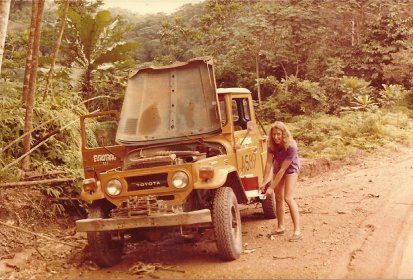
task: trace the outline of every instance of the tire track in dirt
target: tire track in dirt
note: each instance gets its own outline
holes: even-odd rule
[[[353,240],[354,248],[349,255],[349,259],[345,271],[332,276],[334,278],[396,278],[400,273],[404,251],[407,241],[411,234],[412,226],[406,226],[406,221],[411,220],[411,212],[413,208],[409,207],[404,209],[395,210],[394,203],[390,203],[382,208],[383,212],[389,211],[391,215],[384,215],[380,212],[364,221],[365,225],[363,230],[358,231],[359,238]],[[413,276],[410,271],[410,278]]]
[[[408,153],[401,155],[396,159],[391,159],[385,164],[386,168],[381,169],[374,165],[372,170],[367,170],[369,174],[375,176],[374,182],[379,182],[375,188],[378,199],[361,206],[369,212],[364,219],[360,220],[360,229],[357,233],[357,237],[352,242],[349,246],[349,250],[344,254],[339,262],[340,263],[329,277],[334,278],[395,278],[402,273],[405,278],[413,278],[413,272],[410,265],[405,265],[406,258],[404,257],[406,250],[410,250],[407,245],[412,235],[413,189],[413,177],[412,173],[413,165],[413,158],[411,149]],[[392,166],[387,165],[390,162]]]
[[[407,242],[400,243],[399,246],[403,253],[401,257],[400,264],[398,268],[397,278],[404,279],[413,278],[413,268],[412,264],[413,256],[413,233],[412,235],[413,229],[413,207],[411,207],[410,212],[411,213],[408,222],[405,227],[403,233],[403,239]]]
[[[353,250],[350,254],[349,261],[346,267],[347,268],[347,272],[353,270],[354,263],[358,256],[362,251],[362,249],[365,245],[368,240],[372,235],[375,230],[375,228],[373,225],[369,224],[365,226],[366,227],[362,230],[359,231],[364,233],[365,234],[360,234],[360,240],[361,245],[358,248]]]
[[[380,276],[383,278],[391,278],[395,277],[400,278],[401,275],[406,275],[401,278],[413,278],[413,269],[412,262],[413,258],[405,259],[407,254],[413,255],[413,242],[412,244],[413,236],[413,193],[408,194],[405,192],[399,194],[392,206],[395,208],[400,208],[399,212],[400,214],[400,223],[397,228],[392,228],[397,235],[392,253],[388,255],[387,262],[388,265],[383,266]],[[413,185],[409,186],[411,190]],[[408,265],[406,262],[408,259]]]

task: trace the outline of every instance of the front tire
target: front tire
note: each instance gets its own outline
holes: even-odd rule
[[[239,258],[242,251],[242,243],[241,220],[237,199],[232,189],[228,187],[222,187],[217,189],[215,193],[212,209],[212,218],[217,247],[220,257],[224,260],[230,261]]]
[[[123,251],[124,241],[122,235],[111,232],[88,232],[87,237],[93,261],[101,267],[110,267],[120,262]],[[107,218],[110,210],[108,206],[102,203],[98,203],[94,202],[89,209],[89,218]]]

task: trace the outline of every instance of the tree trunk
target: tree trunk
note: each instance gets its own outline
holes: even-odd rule
[[[260,107],[261,105],[261,93],[260,86],[259,67],[259,57],[260,53],[258,52],[255,56],[256,62],[255,60],[256,64],[256,70],[257,86],[258,103]]]
[[[287,95],[289,90],[288,87],[288,74],[286,69],[283,63],[281,62],[280,64],[284,72],[285,78],[286,83],[284,84],[286,85],[285,88],[285,92]]]
[[[93,92],[94,90],[91,82],[92,78],[92,70],[89,63],[89,65],[86,68],[82,78],[82,85],[81,90],[83,95],[83,99],[90,99],[93,94]],[[90,112],[92,110],[94,108],[93,103],[86,106]]]
[[[38,7],[36,3],[37,2],[32,2],[32,12],[30,30],[29,36],[27,53],[25,67],[25,72],[23,84],[23,93],[22,98],[24,106],[25,108],[26,106],[27,100],[27,96],[30,80],[31,68],[33,57],[34,34],[35,32],[35,20],[37,16],[38,11]]]
[[[41,27],[44,9],[45,0],[33,0],[32,5],[32,12],[30,32],[28,51],[28,56],[26,61],[25,74],[23,89],[24,102],[26,109],[24,128],[24,133],[28,132],[32,130],[32,122],[36,82],[37,75],[38,57],[41,33]],[[23,138],[23,154],[27,153],[30,149],[31,139],[31,134],[29,133]],[[27,155],[22,162],[22,169],[27,172],[30,168],[30,155]]]
[[[10,10],[10,6],[11,0],[0,0],[0,77],[1,75],[1,68],[4,50],[5,41],[7,32],[7,28]]]
[[[351,20],[351,46],[354,47],[355,45],[355,20]]]
[[[69,0],[65,0],[64,7],[64,12],[63,16],[61,20],[61,24],[59,33],[54,52],[52,58],[51,66],[46,80],[46,84],[44,93],[43,97],[43,101],[45,101],[47,97],[49,89],[50,86],[51,88],[51,79],[57,58],[63,35],[66,23],[67,16],[68,14],[69,4]]]

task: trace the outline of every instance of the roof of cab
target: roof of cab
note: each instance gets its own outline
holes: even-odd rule
[[[216,92],[218,93],[216,94],[233,93],[249,94],[251,93],[248,89],[244,88],[217,88]]]

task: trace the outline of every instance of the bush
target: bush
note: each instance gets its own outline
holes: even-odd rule
[[[36,96],[36,103],[33,114],[33,128],[37,128],[32,133],[32,148],[47,138],[48,140],[31,153],[32,169],[34,171],[44,172],[61,168],[71,173],[77,177],[81,173],[80,147],[79,115],[87,112],[84,105],[76,106],[81,101],[77,92],[69,91],[67,92],[59,92],[59,95],[51,95],[45,102],[41,101],[41,96]],[[24,125],[25,111],[22,107],[21,95],[22,89],[18,84],[9,82],[4,82],[0,84],[3,91],[0,104],[0,128],[2,132],[0,135],[0,143],[2,143],[2,150],[0,158],[0,169],[12,162],[22,155],[21,150],[22,138],[18,138],[23,134]],[[14,181],[19,176],[10,176],[10,174],[19,174],[18,169],[19,162],[5,170],[0,173],[0,181]],[[12,142],[17,139],[19,140],[6,148],[7,144]]]
[[[301,156],[311,158],[326,158],[334,160],[343,158],[359,150],[371,151],[379,148],[393,150],[402,145],[411,145],[413,142],[413,126],[412,111],[405,108],[403,112],[398,108],[394,108],[373,112],[350,112],[344,113],[339,116],[323,115],[317,115],[312,117],[306,116],[300,116],[293,118],[287,125],[290,127],[294,137],[298,143]]]
[[[379,97],[380,103],[383,107],[388,107],[397,104],[408,96],[409,92],[401,85],[395,84],[387,85],[383,84],[383,89],[379,92],[380,98]]]
[[[294,76],[290,76],[285,80],[284,78],[280,83],[271,76],[264,80],[264,87],[268,89],[272,87],[273,93],[266,101],[264,101],[258,111],[259,116],[267,122],[272,122],[276,120],[280,120],[287,121],[295,115],[312,115],[318,113],[322,113],[327,111],[327,100],[324,89],[321,88],[318,83],[313,82],[306,80],[301,80]]]

